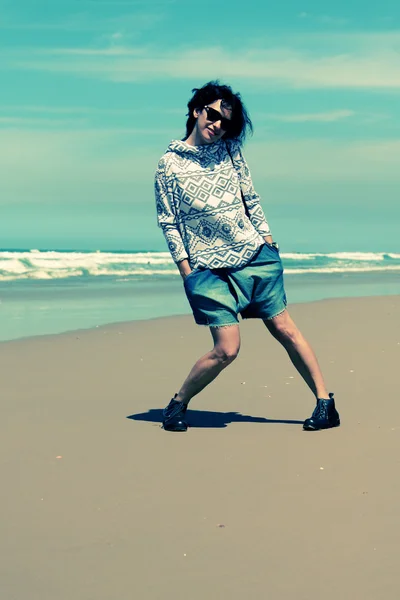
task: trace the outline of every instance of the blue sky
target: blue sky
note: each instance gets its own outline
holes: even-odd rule
[[[152,182],[156,164],[171,139],[183,136],[187,102],[192,88],[216,77],[240,91],[253,119],[255,134],[245,145],[245,153],[275,237],[286,251],[322,250],[399,251],[400,195],[400,4],[394,0],[381,3],[354,0],[329,2],[290,1],[265,5],[256,1],[220,3],[210,2],[119,0],[0,0],[0,129],[0,248],[167,249],[156,223]]]

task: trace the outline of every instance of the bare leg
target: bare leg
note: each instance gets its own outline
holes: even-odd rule
[[[314,352],[290,316],[286,309],[284,312],[270,320],[265,320],[264,322],[270,332],[283,346],[286,350],[293,364],[311,390],[317,398],[328,398],[328,393],[326,389],[321,370]]]
[[[219,373],[235,359],[239,351],[240,345],[240,333],[238,324],[231,326],[218,328],[214,327],[210,327],[214,343],[213,349],[198,360],[194,365],[175,398],[176,401],[181,401],[188,405],[190,400],[216,378]]]

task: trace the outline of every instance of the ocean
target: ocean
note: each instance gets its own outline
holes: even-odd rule
[[[95,327],[103,324],[191,313],[183,289],[182,281],[168,252],[95,252],[25,249],[15,250],[2,249],[0,253],[0,341]],[[344,252],[329,253],[281,253],[285,273],[285,285],[289,303],[305,302],[329,298],[400,294],[400,253]]]

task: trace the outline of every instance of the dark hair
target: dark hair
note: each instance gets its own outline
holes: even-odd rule
[[[234,93],[231,87],[226,85],[221,85],[218,80],[207,82],[203,87],[192,89],[193,95],[188,104],[188,118],[186,124],[186,137],[189,137],[196,123],[196,119],[193,114],[194,109],[202,109],[206,106],[220,99],[226,107],[232,109],[232,126],[229,131],[225,133],[224,139],[235,139],[243,143],[248,132],[253,133],[253,127],[248,113],[242,101],[239,93]]]

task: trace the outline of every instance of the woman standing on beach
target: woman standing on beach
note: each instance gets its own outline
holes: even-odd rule
[[[193,95],[188,104],[188,115],[185,140],[173,140],[158,164],[155,183],[158,222],[163,231],[172,257],[177,265],[184,282],[185,291],[197,324],[209,326],[214,344],[213,348],[196,362],[179,390],[164,410],[163,428],[170,431],[187,431],[185,415],[189,401],[216,378],[218,374],[236,358],[240,345],[238,313],[244,318],[260,318],[270,332],[285,348],[292,362],[316,398],[316,407],[303,426],[306,430],[325,429],[338,426],[340,422],[332,394],[328,394],[315,354],[291,318],[286,308],[286,299],[283,282],[283,270],[277,244],[273,239],[241,149],[247,130],[252,131],[252,124],[239,94],[235,94],[230,87],[215,81],[193,90]]]

